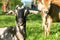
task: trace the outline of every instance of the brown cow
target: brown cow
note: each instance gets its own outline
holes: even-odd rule
[[[44,29],[44,32],[45,36],[48,36],[50,32],[50,27],[53,21],[58,21],[56,22],[60,21],[60,1],[58,0],[38,0],[38,10],[41,11],[41,16],[43,21],[42,25]]]

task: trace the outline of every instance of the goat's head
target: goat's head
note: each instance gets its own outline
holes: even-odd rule
[[[15,11],[17,24],[20,26],[22,26],[24,24],[25,18],[25,12],[24,14],[25,10],[24,7],[19,7],[17,4]]]
[[[38,0],[38,9],[39,11],[43,11],[44,13],[48,13],[51,5],[49,4],[51,4],[51,0]]]
[[[25,29],[26,25],[26,19],[25,8],[22,6],[21,8],[18,4],[15,9],[16,21],[17,25],[16,23],[17,31],[19,30],[19,32],[23,35],[21,36],[22,38],[23,39],[25,39],[26,27]],[[18,35],[18,38],[19,39],[22,39],[20,38],[19,37]]]

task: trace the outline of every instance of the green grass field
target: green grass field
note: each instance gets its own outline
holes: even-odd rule
[[[15,16],[13,15],[0,15],[0,27],[12,26],[15,26]]]
[[[59,22],[57,23],[58,22],[54,23],[53,24],[51,27],[51,31],[49,36],[48,37],[44,37],[43,31],[42,28],[42,20],[40,16],[40,14],[34,15],[36,14],[29,14],[26,19],[26,40],[60,40],[60,23]],[[0,27],[15,26],[15,16],[13,15],[0,15]]]

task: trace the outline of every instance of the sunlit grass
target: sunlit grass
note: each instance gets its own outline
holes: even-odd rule
[[[15,16],[13,15],[0,15],[0,27],[12,26],[15,26]]]
[[[27,36],[26,40],[60,40],[60,23],[58,22],[54,22],[51,27],[51,31],[49,36],[47,37],[45,37],[42,29],[42,20],[40,16],[41,15],[37,15],[31,14],[32,15],[28,15],[27,18],[28,19],[26,25],[26,32]]]
[[[51,31],[49,36],[47,37],[45,37],[42,29],[42,20],[39,13],[38,15],[33,14],[29,14],[26,19],[26,40],[60,40],[60,22],[53,23],[51,27]],[[15,16],[13,15],[0,15],[0,27],[13,26],[15,26]]]

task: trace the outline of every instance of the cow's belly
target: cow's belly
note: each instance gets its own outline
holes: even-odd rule
[[[52,19],[54,21],[60,21],[60,7],[59,7],[56,5],[52,4],[48,14]]]
[[[55,16],[51,16],[52,21],[56,22],[60,22],[60,16],[58,15],[53,15]]]
[[[53,18],[52,20],[55,22],[60,22],[60,19],[58,18]]]

